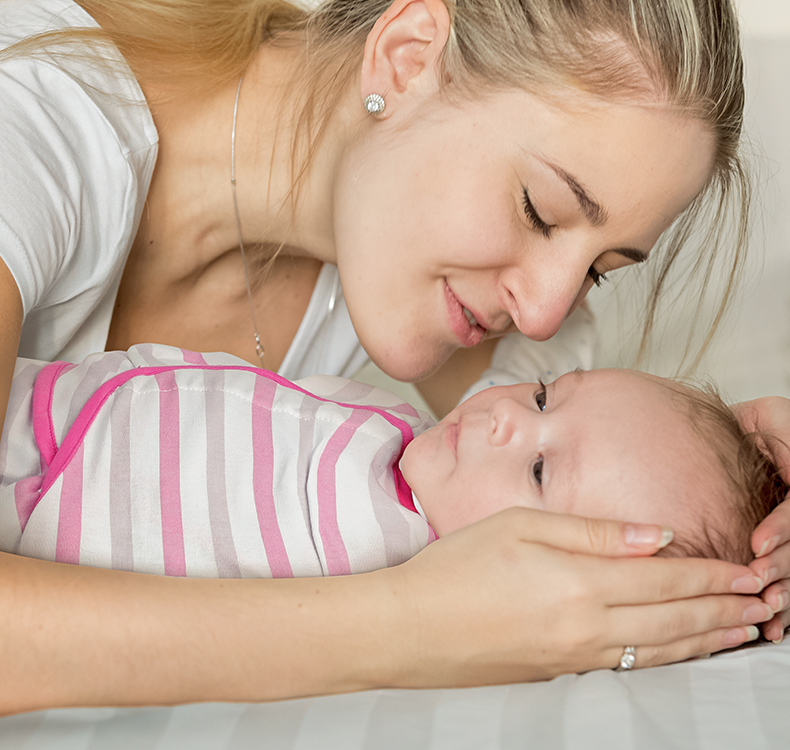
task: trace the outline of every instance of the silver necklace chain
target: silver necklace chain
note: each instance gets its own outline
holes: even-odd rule
[[[231,181],[232,193],[239,248],[243,264],[245,286],[250,307],[250,311],[254,332],[255,350],[263,368],[264,349],[262,345],[256,320],[255,309],[251,289],[248,264],[247,262],[242,234],[239,210],[238,206],[235,169],[235,147],[238,109],[240,94],[244,77],[243,73],[239,80],[234,104],[231,139]]]

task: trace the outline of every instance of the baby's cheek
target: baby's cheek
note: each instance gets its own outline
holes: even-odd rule
[[[516,493],[499,491],[495,484],[484,487],[477,487],[474,495],[466,495],[461,514],[464,519],[464,526],[476,522],[502,511],[515,506],[525,506],[523,499]]]

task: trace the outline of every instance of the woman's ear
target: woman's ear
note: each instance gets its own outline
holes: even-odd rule
[[[395,0],[378,20],[369,34],[366,42],[361,73],[361,92],[363,100],[371,94],[379,94],[385,98],[386,108],[381,116],[386,117],[393,113],[410,94],[419,92],[425,95],[439,89],[438,61],[450,34],[450,16],[443,0]]]

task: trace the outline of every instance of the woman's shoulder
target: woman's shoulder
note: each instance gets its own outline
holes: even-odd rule
[[[1,0],[0,5],[0,44],[3,48],[39,33],[58,29],[97,26],[92,18],[73,0]]]
[[[109,289],[125,259],[147,193],[157,154],[157,133],[141,91],[127,66],[110,47],[100,57],[68,46],[7,48],[41,33],[96,26],[90,17],[70,0],[2,0],[0,8],[0,82],[0,254],[14,276],[22,298],[26,322],[22,352],[48,360],[64,346],[85,315]],[[38,320],[38,311],[52,311],[62,321],[71,320],[65,307],[77,300],[79,308],[73,323],[61,327],[64,335],[47,347],[34,342],[37,331],[53,322]]]
[[[81,117],[102,119],[114,133],[123,152],[129,153],[150,148],[158,143],[158,135],[141,89],[119,52],[109,42],[90,48],[80,42],[51,44],[47,47],[37,44],[25,45],[39,35],[97,28],[95,21],[78,5],[70,0],[4,0],[0,4],[0,64],[3,70],[3,97],[18,95],[15,84],[23,84],[41,105],[61,109],[66,124],[74,126],[68,117],[71,111],[78,111]]]

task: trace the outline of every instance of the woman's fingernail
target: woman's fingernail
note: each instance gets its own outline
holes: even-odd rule
[[[751,605],[745,609],[742,615],[742,622],[752,624],[766,622],[772,618],[774,613],[771,608],[767,604],[762,603]]]
[[[772,640],[772,643],[777,644],[777,645],[782,643],[784,639],[784,632],[783,632],[779,635],[778,639]]]
[[[765,586],[770,582],[774,581],[778,576],[778,570],[775,566],[766,571],[765,575],[762,579]]]
[[[790,602],[790,594],[787,592],[783,592],[774,597],[776,605],[772,605],[773,612],[776,613],[787,609]]]
[[[779,536],[775,536],[770,538],[764,542],[756,556],[758,558],[762,557],[767,554],[773,551],[779,542],[780,538]]]
[[[751,575],[747,575],[738,578],[733,581],[731,585],[731,591],[735,593],[748,594],[755,594],[761,592],[764,586],[762,579],[756,576]]]
[[[625,540],[628,545],[657,547],[659,549],[666,547],[672,541],[674,534],[671,528],[662,527],[626,524],[625,529]]]
[[[746,627],[747,635],[747,641],[754,641],[759,637],[760,633],[758,628],[754,625],[750,625]]]
[[[756,640],[759,636],[759,631],[754,625],[750,625],[744,628],[735,628],[727,632],[723,638],[723,645],[726,647],[735,647],[749,641]]]

